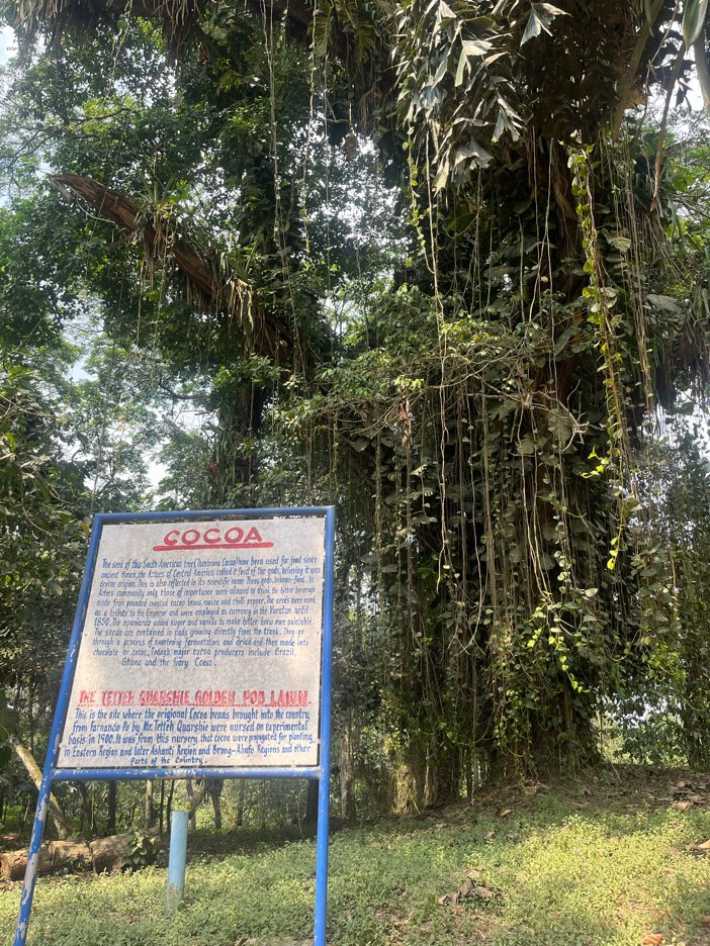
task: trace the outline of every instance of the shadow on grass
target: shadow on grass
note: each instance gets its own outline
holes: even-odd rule
[[[591,792],[582,780],[535,795],[510,792],[474,806],[460,805],[408,819],[392,819],[344,830],[332,838],[330,940],[336,946],[637,946],[648,932],[662,931],[667,945],[710,946],[701,921],[710,911],[710,860],[688,854],[688,845],[710,836],[710,813],[699,810],[682,813],[658,806],[638,791],[639,781],[624,785],[597,780]],[[110,940],[115,946],[230,946],[245,940],[264,946],[309,936],[313,903],[314,846],[295,825],[277,831],[237,830],[221,833],[203,829],[191,834],[187,899],[173,922],[163,918],[165,871],[149,870],[131,877],[101,878],[86,884],[58,880],[39,897],[36,946],[101,946]],[[442,896],[456,890],[473,868],[495,894],[489,901],[474,898],[455,905],[438,903]],[[666,791],[661,784],[651,795]]]
[[[228,831],[217,831],[213,829],[198,829],[189,833],[189,853],[199,856],[204,855],[223,856],[233,854],[263,853],[264,851],[277,849],[291,843],[313,839],[315,835],[315,828],[305,826],[301,829],[294,825],[290,825],[277,828],[258,829],[254,828],[235,828]]]
[[[710,868],[708,868],[707,875],[703,882],[683,876],[675,880],[662,907],[660,923],[688,946],[710,946]]]

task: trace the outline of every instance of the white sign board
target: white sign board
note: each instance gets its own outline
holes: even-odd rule
[[[324,572],[325,520],[319,516],[257,519],[118,523],[103,526],[56,768],[158,768],[300,766],[317,766]]]

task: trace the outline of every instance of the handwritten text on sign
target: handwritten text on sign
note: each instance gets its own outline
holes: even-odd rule
[[[94,768],[317,765],[318,719],[325,521],[318,516],[238,521],[108,524],[103,527],[58,763],[59,768],[89,767]]]

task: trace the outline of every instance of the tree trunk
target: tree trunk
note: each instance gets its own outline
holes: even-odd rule
[[[212,802],[214,813],[214,822],[216,830],[221,830],[222,826],[221,796],[225,782],[221,779],[208,779],[206,782],[206,789],[210,796]]]
[[[313,779],[309,779],[307,784],[306,809],[304,823],[310,827],[315,826],[317,822],[318,806],[319,780]]]
[[[154,826],[155,820],[154,795],[154,788],[152,780],[147,780],[145,784],[144,807],[144,824],[145,830],[149,830]]]
[[[164,818],[165,810],[164,812],[165,798],[165,780],[161,778],[160,789],[160,796],[159,807],[158,822],[159,832],[162,836],[164,829]]]
[[[191,830],[196,830],[196,814],[197,810],[204,800],[207,793],[207,780],[202,780],[197,790],[193,789],[193,784],[191,779],[186,779],[186,790],[190,802],[189,809],[189,819]]]
[[[79,830],[80,837],[86,834],[90,834],[90,827],[91,809],[88,786],[86,782],[77,782],[78,788],[81,798],[81,808]]]
[[[393,814],[400,815],[408,815],[418,813],[425,807],[426,799],[425,791],[426,783],[426,760],[418,746],[410,746],[399,753],[392,766],[390,807]]]
[[[114,779],[108,782],[107,807],[107,820],[106,835],[116,835],[117,803],[117,783]]]
[[[239,786],[238,797],[235,818],[235,827],[243,827],[244,812],[246,793],[246,779],[239,779]]]
[[[170,784],[170,788],[168,794],[166,814],[166,829],[170,827],[172,811],[174,795],[176,784],[175,780],[171,780]]]
[[[461,758],[459,750],[455,747],[450,745],[442,748],[435,756],[430,755],[427,760],[425,778],[424,799],[426,807],[441,807],[456,801],[460,798],[461,766]]]
[[[353,787],[354,779],[352,741],[350,727],[344,729],[341,739],[339,762],[341,817],[347,821],[353,821],[356,816],[355,801]]]
[[[10,733],[8,737],[11,747],[24,766],[37,790],[39,791],[42,778],[41,771],[29,749],[23,745],[15,735]],[[70,827],[54,795],[50,793],[49,800],[49,816],[60,840],[66,839],[71,833]]]

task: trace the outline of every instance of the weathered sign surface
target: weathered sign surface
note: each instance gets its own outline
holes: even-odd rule
[[[105,523],[102,530],[56,768],[168,768],[216,766],[317,766],[324,572],[324,517],[292,517],[258,519]]]

